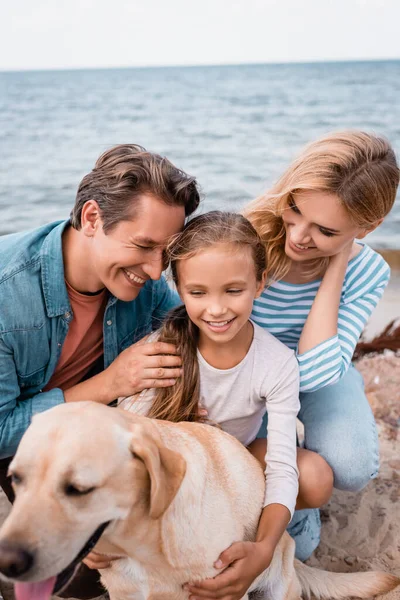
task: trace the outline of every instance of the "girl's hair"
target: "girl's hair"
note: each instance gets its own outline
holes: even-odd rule
[[[285,229],[282,217],[283,210],[287,210],[293,193],[303,190],[315,190],[336,194],[355,226],[368,230],[389,213],[394,203],[399,182],[399,169],[394,152],[387,140],[378,136],[359,131],[345,131],[331,134],[310,144],[286,171],[271,190],[249,204],[244,213],[255,227],[266,246],[268,276],[276,280],[280,279],[289,271],[291,260],[285,253]],[[326,263],[327,259],[318,259],[310,273],[317,274]]]
[[[180,306],[170,311],[159,332],[159,341],[173,343],[182,357],[183,374],[172,387],[155,389],[154,399],[148,416],[175,422],[182,421],[200,421],[205,420],[198,414],[199,392],[200,386],[197,353],[199,334],[198,328],[189,318],[185,306]],[[167,254],[171,262],[171,270],[175,284],[179,287],[179,261],[190,258],[198,253],[216,245],[227,244],[232,245],[232,252],[239,251],[244,248],[249,248],[254,262],[255,276],[257,281],[261,281],[266,267],[265,247],[256,231],[247,219],[241,215],[227,212],[213,211],[193,218],[186,226],[183,231],[172,240],[167,249]]]

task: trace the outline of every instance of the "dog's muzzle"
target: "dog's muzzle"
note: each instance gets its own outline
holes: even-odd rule
[[[62,572],[58,574],[53,591],[54,594],[61,591],[71,580],[75,574],[77,567],[82,561],[92,550],[111,521],[109,521],[99,526],[75,558]]]
[[[94,547],[111,521],[109,521],[100,525],[90,537],[83,547],[71,563],[56,576],[52,576],[41,581],[29,581],[29,572],[35,567],[35,558],[34,553],[30,553],[4,541],[0,545],[0,571],[8,578],[14,581],[14,586],[15,596],[17,600],[30,600],[33,598],[40,598],[43,600],[50,600],[50,596],[63,590],[74,576],[78,566],[81,562]]]

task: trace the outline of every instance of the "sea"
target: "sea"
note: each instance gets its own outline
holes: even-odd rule
[[[281,174],[305,144],[329,132],[349,128],[370,131],[387,136],[400,157],[400,61],[390,61],[188,67],[138,68],[15,72],[0,72],[0,235],[31,228],[53,220],[67,218],[74,201],[77,187],[82,177],[91,170],[97,157],[107,148],[120,143],[136,143],[168,157],[178,166],[197,177],[203,193],[202,211],[217,208],[239,210],[249,201],[267,190]],[[367,239],[376,248],[400,249],[400,196],[384,224]]]

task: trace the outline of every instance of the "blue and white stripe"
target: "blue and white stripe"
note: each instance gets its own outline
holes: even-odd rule
[[[266,328],[281,341],[296,352],[300,369],[300,392],[310,392],[336,382],[343,376],[349,367],[358,340],[367,321],[382,295],[389,280],[390,272],[389,267],[382,257],[365,244],[357,256],[350,261],[346,273],[340,302],[337,334],[301,355],[297,354],[297,346],[304,325],[321,282],[321,279],[305,284],[292,284],[279,281],[271,284],[254,303],[253,310],[251,318],[259,325]]]

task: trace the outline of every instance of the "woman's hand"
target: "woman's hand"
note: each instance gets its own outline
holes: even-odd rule
[[[199,582],[185,584],[184,589],[190,593],[190,600],[195,600],[199,599],[212,600],[216,599],[225,600],[239,600],[244,596],[255,579],[270,565],[273,555],[274,548],[268,544],[264,540],[261,542],[238,542],[234,543],[220,555],[213,567],[224,571],[216,576],[216,577]]]
[[[330,257],[328,266],[327,271],[333,267],[341,266],[346,271],[349,260],[355,256],[359,250],[357,248],[357,245],[355,245],[354,240],[349,241],[338,253]]]

